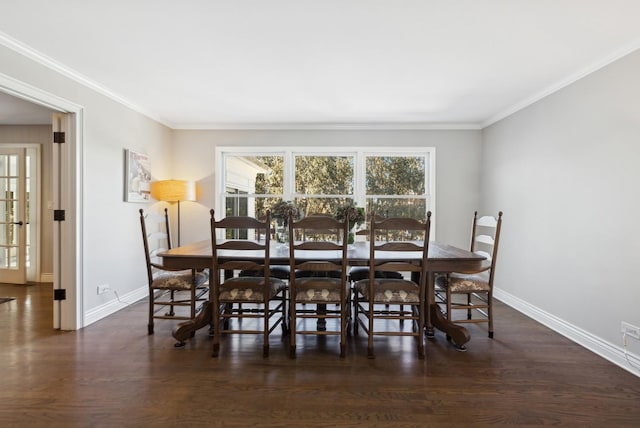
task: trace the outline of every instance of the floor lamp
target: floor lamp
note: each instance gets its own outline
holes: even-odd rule
[[[196,191],[195,182],[182,180],[163,180],[159,181],[151,182],[151,196],[158,201],[175,202],[178,204],[177,209],[178,216],[177,220],[178,228],[177,238],[178,246],[181,246],[180,237],[180,226],[181,222],[180,217],[180,201],[196,201]]]

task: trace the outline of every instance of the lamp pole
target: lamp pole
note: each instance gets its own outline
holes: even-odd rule
[[[180,234],[181,221],[180,214],[180,200],[178,200],[177,203],[177,214],[178,230],[177,237],[178,247],[181,245]]]

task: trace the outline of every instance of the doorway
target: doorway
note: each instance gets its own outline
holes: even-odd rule
[[[52,155],[51,170],[52,197],[47,202],[47,214],[64,212],[62,216],[63,220],[55,221],[52,241],[53,257],[52,281],[54,285],[54,293],[59,299],[53,301],[53,328],[64,330],[75,330],[84,326],[84,315],[82,307],[81,270],[82,264],[80,246],[82,232],[80,227],[82,220],[78,212],[81,185],[78,181],[81,168],[81,149],[82,107],[69,101],[2,74],[0,74],[0,96],[8,95],[46,109],[50,119],[51,131],[65,133],[65,144],[55,144]],[[49,141],[54,141],[52,135]]]

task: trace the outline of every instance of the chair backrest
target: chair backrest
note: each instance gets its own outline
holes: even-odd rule
[[[150,212],[145,213],[143,209],[139,209],[140,217],[140,222],[148,275],[150,283],[153,279],[153,268],[162,266],[162,259],[156,255],[171,248],[171,242],[169,224],[168,211],[165,207],[163,215],[158,213]]]
[[[213,280],[217,286],[224,271],[252,271],[265,278],[265,284],[268,284],[270,272],[269,265],[271,232],[271,223],[270,212],[267,212],[264,222],[253,217],[243,216],[229,216],[217,221],[215,219],[215,213],[213,209],[209,211],[211,215],[212,269]],[[234,260],[225,260],[221,251],[225,250],[233,251]]]
[[[497,218],[492,216],[482,216],[478,218],[478,214],[475,210],[473,218],[470,251],[482,255],[487,258],[491,265],[489,283],[492,285],[498,250],[502,221],[502,211],[499,212]]]
[[[431,220],[431,212],[429,211],[424,222],[413,218],[396,217],[386,218],[380,220],[372,219],[370,226],[370,259],[369,263],[371,280],[375,277],[375,272],[409,272],[419,274],[421,285],[426,284],[428,255]],[[381,236],[406,237],[406,240],[391,239],[380,241],[376,239]],[[416,253],[422,253],[419,261],[415,258]],[[407,253],[406,258],[401,254]]]
[[[326,273],[333,272],[340,272],[342,278],[346,282],[347,272],[348,226],[348,218],[341,222],[330,216],[320,215],[312,215],[295,222],[292,217],[289,222],[289,251],[291,272],[295,272],[296,270],[322,272]],[[305,259],[313,259],[317,255],[317,260],[311,260],[296,264],[296,251],[305,251]]]
[[[306,221],[307,227],[298,227],[296,232],[294,234],[294,239],[304,241],[323,241],[321,240],[341,242],[342,238],[339,228],[327,228],[327,224],[313,221]],[[322,213],[308,214],[305,218],[312,218],[316,217],[329,218],[334,218],[331,214]],[[336,224],[341,225],[338,221]]]
[[[356,232],[356,235],[361,236],[365,236],[368,241],[370,238],[370,234],[371,228],[370,224],[372,219],[378,222],[387,217],[387,215],[384,216],[374,213],[367,216],[368,217],[365,223],[365,228],[361,229]],[[376,236],[376,240],[387,240],[390,238],[384,233],[380,233]]]

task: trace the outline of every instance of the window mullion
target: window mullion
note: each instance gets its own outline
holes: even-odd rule
[[[295,192],[295,157],[292,151],[288,150],[284,152],[283,171],[283,200],[293,200]]]

